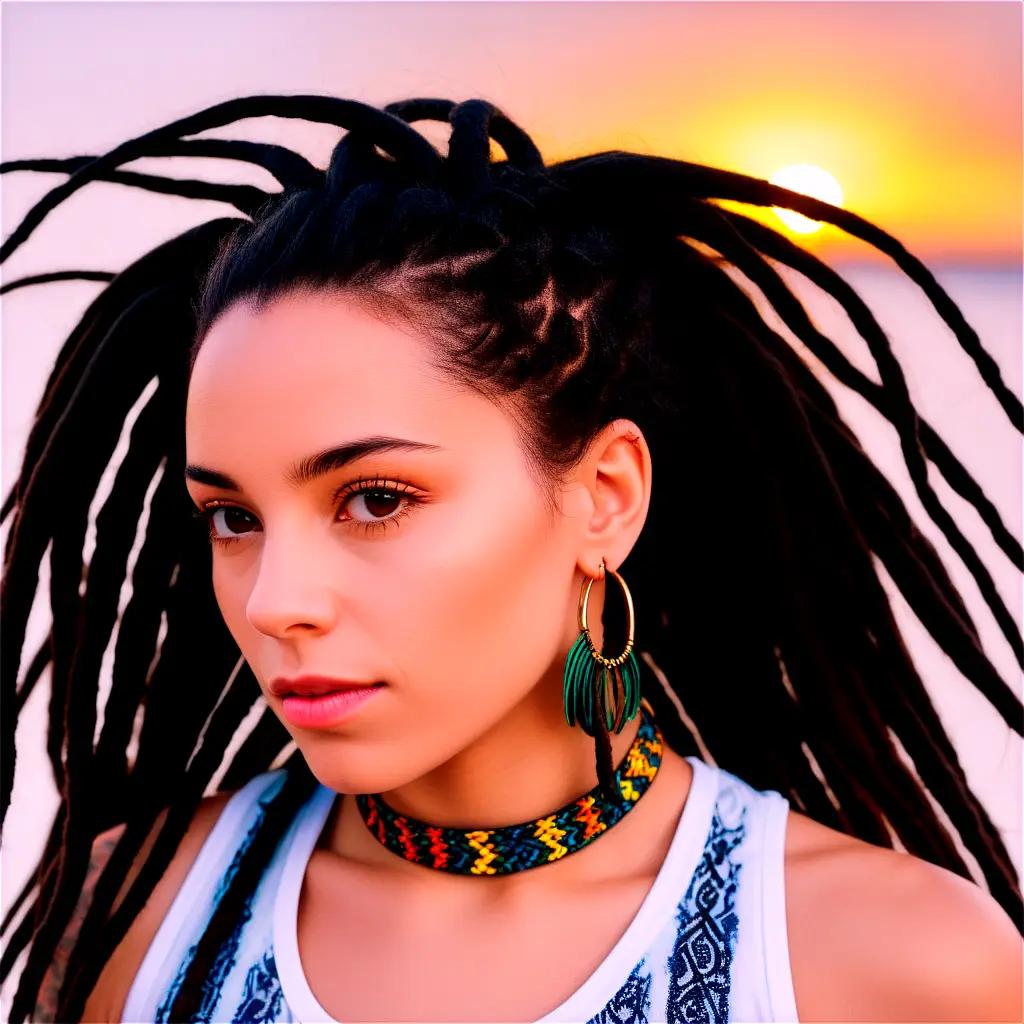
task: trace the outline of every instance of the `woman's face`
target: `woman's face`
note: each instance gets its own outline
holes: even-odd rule
[[[442,376],[428,361],[430,347],[409,329],[381,321],[338,293],[292,293],[257,313],[238,303],[213,324],[198,354],[189,388],[186,423],[188,489],[196,505],[212,511],[213,585],[223,617],[264,692],[320,781],[342,792],[380,792],[403,784],[446,762],[500,722],[556,722],[561,716],[561,673],[565,653],[576,635],[576,603],[583,575],[576,568],[582,516],[551,515],[524,460],[510,415],[479,395]],[[283,698],[270,691],[271,680],[308,675],[388,684],[350,716],[328,728],[296,725],[283,714]],[[401,438],[393,448],[363,454],[345,464],[328,450],[355,451],[370,439]],[[591,599],[591,624],[600,606]]]

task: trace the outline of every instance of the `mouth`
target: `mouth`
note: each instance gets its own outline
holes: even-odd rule
[[[312,680],[307,678],[281,683],[281,713],[286,721],[301,729],[328,729],[341,724],[356,714],[367,703],[372,701],[376,693],[387,685],[381,682],[367,683],[353,683],[348,681],[326,680],[322,677]]]
[[[324,676],[308,675],[291,679],[280,677],[273,679],[269,685],[270,692],[275,696],[282,698],[291,696],[310,697],[322,696],[328,694],[367,690],[382,687],[387,684],[379,681],[357,681]]]

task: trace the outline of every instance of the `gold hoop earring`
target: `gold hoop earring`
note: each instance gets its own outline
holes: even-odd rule
[[[632,596],[622,576],[607,566],[602,557],[600,579],[610,573],[622,588],[626,603],[628,619],[627,639],[623,651],[615,658],[606,658],[593,642],[587,620],[588,601],[594,578],[589,578],[581,588],[578,610],[579,635],[570,649],[566,660],[563,681],[564,718],[569,726],[577,724],[596,741],[599,779],[608,783],[612,775],[610,733],[618,734],[636,715],[640,707],[641,695],[639,663],[633,650],[635,618]]]

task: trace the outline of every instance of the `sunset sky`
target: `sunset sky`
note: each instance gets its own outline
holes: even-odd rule
[[[5,158],[95,152],[203,106],[246,93],[334,93],[378,104],[409,95],[489,98],[527,128],[550,161],[605,147],[656,153],[767,177],[793,163],[816,165],[837,179],[847,207],[877,222],[925,260],[959,264],[1016,264],[1021,256],[1021,5],[1009,2],[699,3],[33,3],[11,0],[3,5],[3,142]],[[326,158],[337,130],[264,120],[218,133],[309,141],[311,158]],[[826,256],[860,261],[874,259],[872,248],[828,228],[800,240]],[[25,192],[37,194],[45,178],[39,175],[9,175],[5,184],[15,199],[4,204],[5,234]],[[196,173],[196,160],[174,173]]]

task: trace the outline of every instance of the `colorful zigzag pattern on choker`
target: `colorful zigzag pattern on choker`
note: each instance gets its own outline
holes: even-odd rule
[[[614,780],[622,799],[615,803],[602,798],[599,786],[547,816],[517,824],[489,828],[463,829],[435,825],[398,813],[378,794],[356,794],[355,801],[369,830],[382,845],[410,862],[451,873],[475,875],[500,875],[534,868],[557,860],[589,845],[627,815],[651,785],[661,762],[665,742],[646,700],[641,702],[641,721],[635,740],[617,768]]]

